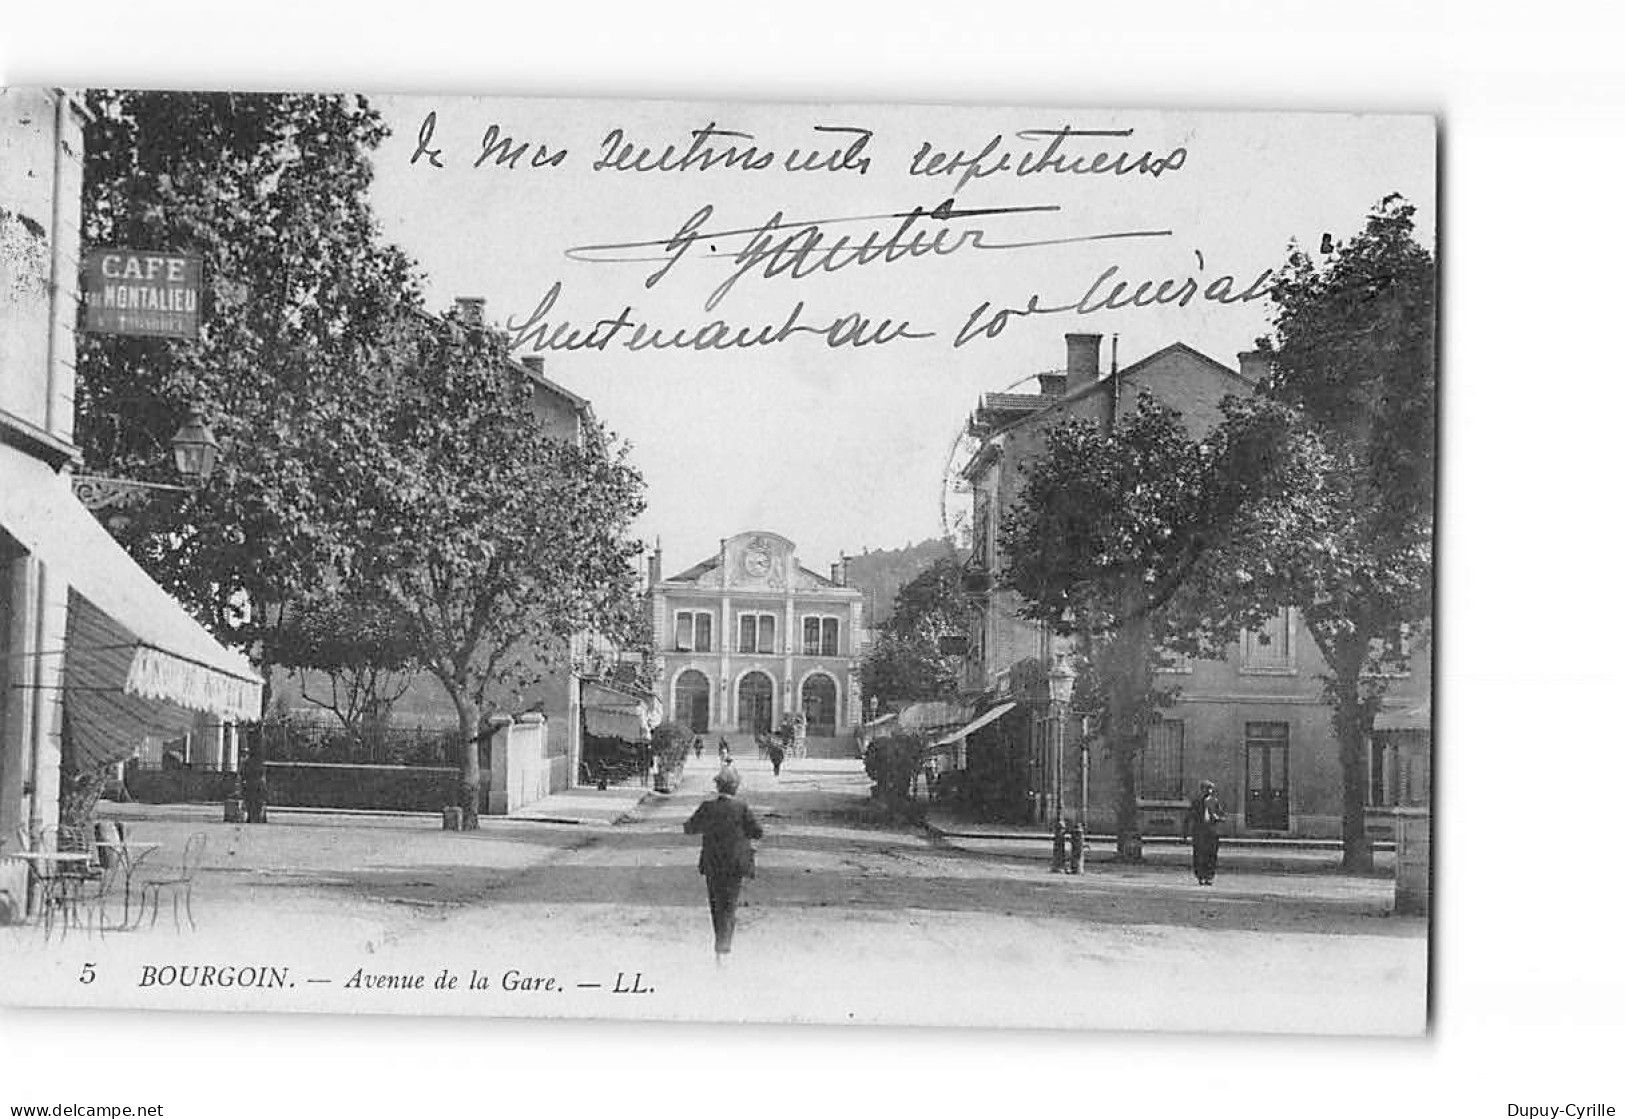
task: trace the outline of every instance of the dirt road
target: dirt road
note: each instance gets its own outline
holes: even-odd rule
[[[573,827],[491,821],[477,834],[443,833],[421,818],[287,817],[263,829],[208,823],[174,809],[136,809],[142,835],[177,853],[190,830],[210,833],[210,854],[194,900],[200,928],[176,930],[167,909],[157,927],[43,941],[37,930],[0,930],[8,987],[20,1001],[471,1014],[1310,1032],[1415,1033],[1424,1025],[1426,924],[1387,915],[1391,882],[1329,874],[1229,870],[1204,889],[1176,866],[1091,867],[1078,877],[1049,875],[1042,861],[1012,853],[957,849],[878,815],[856,762],[804,762],[775,779],[764,762],[741,760],[746,796],[767,827],[729,966],[715,968],[695,840],[681,834],[681,822],[707,792],[714,761],[694,766],[678,795],[652,798],[616,827]],[[183,986],[185,966],[271,967],[279,986]],[[94,961],[96,978],[83,983],[83,963]]]

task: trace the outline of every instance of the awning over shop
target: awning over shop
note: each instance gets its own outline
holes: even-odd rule
[[[862,724],[861,729],[867,732],[871,731],[888,723],[897,719],[897,714],[894,712],[889,712]]]
[[[1378,732],[1399,731],[1429,731],[1431,727],[1431,702],[1425,701],[1412,707],[1381,710],[1376,715],[1373,722],[1373,730]]]
[[[989,725],[1015,708],[1016,704],[1012,702],[1006,702],[991,709],[945,736],[937,739],[933,742],[933,746],[942,746],[959,740]]]
[[[909,704],[900,711],[898,717],[898,728],[905,731],[935,731],[968,721],[970,709],[957,701],[933,700]]]
[[[651,706],[648,699],[605,685],[590,681],[582,684],[582,700],[583,720],[586,733],[596,737],[613,738],[628,742],[648,741],[650,737]]]
[[[0,525],[71,589],[64,670],[68,725],[75,748],[106,759],[132,753],[145,734],[172,734],[189,726],[199,712],[229,721],[259,718],[261,679],[243,656],[222,646],[138,565],[72,495],[67,479],[40,462],[20,454],[0,454]]]

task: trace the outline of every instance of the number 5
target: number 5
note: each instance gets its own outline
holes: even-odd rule
[[[82,984],[90,984],[94,982],[96,978],[95,969],[96,965],[90,961],[83,964],[81,972],[78,977],[78,981]]]

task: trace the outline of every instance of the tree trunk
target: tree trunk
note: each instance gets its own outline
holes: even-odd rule
[[[1374,715],[1374,705],[1361,697],[1360,671],[1365,661],[1362,642],[1358,656],[1351,652],[1338,657],[1334,670],[1337,675],[1332,687],[1333,697],[1332,719],[1342,773],[1342,814],[1343,870],[1352,873],[1370,873],[1374,865],[1369,839],[1365,831],[1366,786],[1366,745]]]
[[[463,750],[460,801],[463,830],[477,830],[479,826],[479,805],[481,778],[478,713],[473,704],[465,697],[454,692],[452,697],[458,714],[460,738]]]
[[[1138,757],[1144,738],[1145,718],[1151,702],[1149,664],[1150,623],[1140,603],[1135,602],[1123,610],[1124,621],[1118,632],[1101,652],[1107,693],[1106,744],[1114,763],[1117,796],[1116,801],[1117,855],[1121,861],[1140,862],[1144,856],[1138,804]]]
[[[1133,862],[1143,861],[1143,842],[1139,824],[1136,763],[1137,759],[1131,748],[1127,748],[1119,741],[1110,746],[1114,760],[1117,780],[1116,827],[1116,849],[1119,860]]]

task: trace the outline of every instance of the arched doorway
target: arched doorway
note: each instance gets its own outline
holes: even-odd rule
[[[738,688],[738,724],[740,731],[750,734],[765,734],[773,731],[773,684],[769,677],[759,671],[751,671],[741,678]]]
[[[836,684],[828,675],[818,673],[808,677],[803,683],[801,691],[801,709],[807,721],[807,733],[813,736],[828,737],[835,736],[838,716]]]
[[[709,733],[709,710],[710,684],[705,675],[696,669],[687,669],[678,676],[675,683],[673,710],[675,719],[697,733]]]

